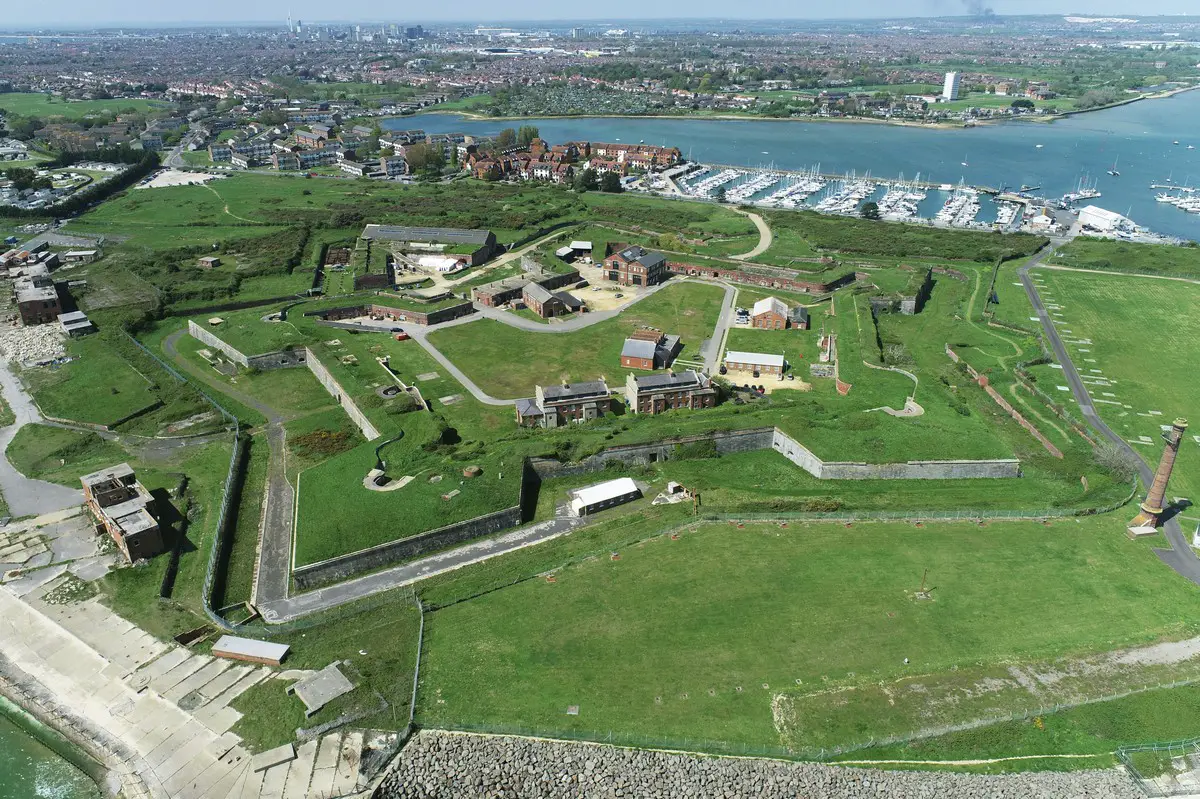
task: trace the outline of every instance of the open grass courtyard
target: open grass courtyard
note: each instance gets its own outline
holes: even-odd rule
[[[620,353],[624,340],[640,326],[647,325],[681,337],[684,358],[695,358],[703,341],[712,336],[724,295],[720,287],[695,282],[668,286],[632,306],[617,318],[608,320],[582,330],[565,333],[525,331],[488,319],[433,332],[429,340],[488,393],[503,398],[531,397],[535,385],[571,381],[592,380],[605,376],[613,389],[622,384],[628,371],[620,367]]]

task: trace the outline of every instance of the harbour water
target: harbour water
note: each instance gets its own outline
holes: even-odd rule
[[[93,780],[43,741],[50,732],[0,696],[0,799],[100,799],[102,792]]]
[[[1086,202],[1125,215],[1157,233],[1200,240],[1200,214],[1190,214],[1170,204],[1157,202],[1152,184],[1200,186],[1200,90],[1161,99],[1143,101],[1047,123],[1020,121],[958,129],[947,129],[852,123],[742,120],[606,118],[534,118],[518,121],[469,120],[452,114],[430,113],[381,121],[385,129],[420,128],[432,133],[461,132],[476,135],[493,134],[502,127],[532,124],[552,143],[574,140],[641,142],[679,147],[690,161],[800,171],[819,165],[822,173],[850,173],[885,180],[920,178],[933,183],[965,184],[1017,190],[1024,185],[1041,187],[1031,193],[1053,199],[1077,190],[1081,181],[1096,186],[1103,196]],[[940,205],[941,200],[933,192],[926,203]]]

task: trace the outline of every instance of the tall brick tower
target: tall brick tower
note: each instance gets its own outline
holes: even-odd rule
[[[1170,431],[1164,434],[1165,446],[1162,456],[1145,500],[1140,506],[1140,511],[1128,525],[1130,537],[1153,533],[1160,523],[1163,512],[1167,486],[1183,435],[1188,426],[1187,420],[1178,417],[1172,424]]]

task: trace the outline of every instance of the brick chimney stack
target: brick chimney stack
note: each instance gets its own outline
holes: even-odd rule
[[[1172,424],[1170,431],[1164,434],[1165,446],[1162,456],[1146,498],[1140,505],[1140,511],[1128,525],[1128,532],[1131,537],[1152,534],[1160,524],[1165,507],[1166,490],[1182,438],[1188,426],[1187,420],[1178,417]]]

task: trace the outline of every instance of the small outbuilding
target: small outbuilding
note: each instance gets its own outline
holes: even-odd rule
[[[200,267],[206,269],[212,269],[220,266],[221,260],[215,256],[205,256],[199,258],[197,262]]]
[[[227,635],[223,635],[213,646],[212,651],[213,656],[273,666],[280,666],[290,649],[288,645]]]
[[[587,516],[598,511],[624,504],[642,497],[642,492],[631,478],[624,477],[596,484],[570,492],[570,513],[577,517]]]

